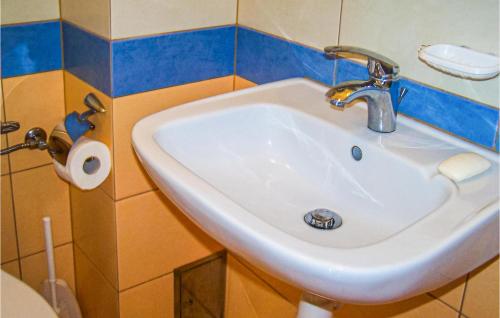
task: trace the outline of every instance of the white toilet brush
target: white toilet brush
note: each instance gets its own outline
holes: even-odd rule
[[[55,270],[54,251],[51,226],[51,217],[44,217],[43,219],[46,253],[47,257],[48,277],[43,283],[41,287],[41,293],[43,296],[51,305],[60,318],[80,318],[82,317],[78,303],[70,288],[64,280],[58,279],[57,280]]]

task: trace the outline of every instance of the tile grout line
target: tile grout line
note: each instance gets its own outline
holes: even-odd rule
[[[174,275],[174,271],[170,271],[170,272],[159,275],[152,278],[147,279],[147,280],[130,286],[120,290],[117,291],[120,293],[125,292],[127,291],[143,285],[151,282],[158,279],[165,277],[169,275]]]
[[[462,316],[460,315],[462,315],[466,317],[464,313],[463,312],[463,308],[464,306],[467,289],[470,277],[471,274],[469,272],[466,276],[466,278],[464,288],[460,305],[459,312],[459,318]]]
[[[22,272],[21,263],[20,259],[21,259],[20,247],[18,231],[16,211],[14,197],[14,192],[11,163],[11,156],[7,155],[8,174],[10,191],[11,203],[13,217],[15,236],[16,245],[17,259],[18,264],[17,265],[19,273],[19,277],[22,281]],[[2,78],[0,83],[1,87],[2,94],[1,99],[2,97],[2,109],[3,117],[7,122],[6,104],[6,100],[4,96],[4,81]],[[6,133],[5,138],[7,146],[9,146],[8,135]]]
[[[238,42],[238,38],[239,10],[239,0],[236,0],[236,10],[235,15],[236,13],[235,28],[234,47],[233,66],[233,91],[237,90],[236,89],[236,85],[237,67],[237,56]]]
[[[270,283],[259,275],[259,274],[247,265],[246,261],[242,261],[237,257],[234,255],[230,254],[238,263],[248,270],[254,275],[262,282],[267,286],[270,288],[281,297],[286,300],[290,302],[291,300],[289,299],[279,291]]]
[[[60,17],[58,18],[42,20],[39,20],[23,22],[17,22],[5,24],[1,24],[0,28],[1,27],[18,27],[31,25],[38,24],[42,24],[60,21]]]
[[[425,294],[432,298],[438,301],[444,305],[448,307],[454,311],[460,316],[460,310],[454,307],[450,304],[449,304],[443,300],[441,298],[434,295],[430,292],[429,292]]]
[[[119,292],[119,288],[118,290],[114,285],[104,274],[100,269],[100,267],[93,261],[91,257],[90,258],[86,252],[80,247],[78,243],[74,242],[75,249],[78,249],[79,251],[87,260],[102,277],[106,282],[106,283],[110,285],[114,291]]]
[[[39,254],[44,253],[46,252],[45,248],[36,252],[30,253],[21,257],[20,255],[19,260],[20,262],[22,259],[26,259],[26,258],[34,256]],[[73,244],[73,241],[69,241],[56,245],[54,245],[54,250],[58,248],[66,246],[66,245]]]

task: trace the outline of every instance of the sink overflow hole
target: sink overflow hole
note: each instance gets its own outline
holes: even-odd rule
[[[304,220],[307,224],[315,228],[323,230],[332,230],[337,228],[342,225],[342,218],[336,213],[330,210],[326,209],[315,209],[305,214]]]
[[[362,159],[363,155],[361,148],[360,148],[357,146],[353,146],[351,149],[351,153],[354,160],[359,161]]]

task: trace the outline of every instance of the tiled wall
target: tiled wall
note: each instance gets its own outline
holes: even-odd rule
[[[364,306],[345,304],[335,312],[335,317],[346,318],[385,318],[389,317],[408,318],[424,317],[429,318],[497,318],[499,313],[498,300],[499,291],[498,280],[498,256],[496,258],[464,277],[438,290],[403,301],[391,304],[372,306]],[[295,318],[297,306],[302,292],[294,287],[276,279],[257,269],[238,257],[230,255],[228,259],[228,268],[226,294],[226,305],[225,318],[259,318],[268,317]]]
[[[236,1],[220,0],[208,2],[186,1],[149,2],[120,0],[106,1],[83,1],[62,0],[62,25],[65,69],[64,82],[67,111],[82,110],[80,101],[91,90],[101,99],[108,111],[96,118],[96,130],[88,135],[107,144],[112,152],[113,166],[110,177],[98,189],[83,192],[71,186],[71,199],[75,248],[76,289],[85,317],[173,317],[173,270],[221,250],[221,246],[201,231],[158,191],[141,166],[131,146],[131,128],[140,118],[163,109],[201,98],[232,91],[234,84],[234,72]]]
[[[422,1],[410,3],[392,0],[380,1],[277,1],[239,0],[238,48],[236,72],[240,77],[236,88],[243,88],[292,77],[305,76],[329,84],[352,79],[362,79],[367,77],[366,67],[348,60],[326,61],[319,58],[323,46],[340,44],[361,46],[387,55],[400,63],[403,70],[403,84],[411,89],[399,112],[482,146],[498,151],[498,95],[498,78],[484,82],[458,80],[428,68],[416,59],[416,51],[419,44],[447,42],[463,45],[498,54],[498,3],[494,1],[464,1],[444,7],[441,1]],[[381,306],[361,306],[345,305],[335,316],[343,317],[499,317],[498,257],[477,270],[438,290],[403,302]],[[281,317],[295,317],[300,291],[267,275],[236,257],[230,256],[228,264],[227,299],[226,317],[274,317],[278,311]],[[431,85],[472,99],[468,99],[447,92],[433,89]],[[334,67],[336,72],[323,72]],[[476,34],[489,33],[485,38]],[[459,25],[455,30],[449,25]]]
[[[2,136],[2,148],[11,145],[23,142],[25,132],[30,128],[38,126],[44,128],[48,132],[63,118],[65,111],[62,67],[61,60],[61,40],[58,1],[12,0],[2,0],[1,5],[2,60],[1,99],[1,119],[21,122],[21,130]],[[24,150],[2,157],[1,174],[1,263],[2,269],[20,278],[35,289],[39,288],[41,282],[47,278],[47,274],[42,225],[42,217],[47,215],[52,217],[57,275],[67,281],[71,288],[75,289],[71,219],[70,212],[69,186],[59,179],[52,168],[50,158],[46,152]]]
[[[97,128],[89,136],[107,144],[111,151],[113,163],[111,175],[98,189],[83,192],[67,185],[55,177],[46,154],[22,151],[2,160],[2,237],[2,242],[15,242],[2,247],[2,267],[20,274],[31,283],[39,278],[38,267],[30,264],[41,259],[40,232],[35,228],[44,203],[54,218],[58,258],[72,259],[71,234],[74,242],[75,288],[85,317],[173,317],[173,269],[219,251],[223,248],[200,230],[157,190],[138,162],[131,145],[130,134],[135,122],[146,115],[193,100],[282,79],[299,76],[331,84],[353,77],[366,76],[364,68],[347,60],[337,61],[326,60],[320,51],[324,46],[336,44],[354,44],[382,52],[400,62],[413,92],[402,111],[409,116],[422,120],[488,148],[494,147],[498,124],[497,103],[498,89],[488,82],[455,81],[422,66],[410,68],[419,63],[409,57],[420,42],[442,40],[419,30],[423,22],[437,20],[432,14],[421,21],[416,19],[416,11],[424,19],[423,6],[435,5],[431,0],[408,5],[412,11],[400,19],[388,18],[399,23],[401,31],[407,19],[418,38],[402,37],[397,51],[385,51],[369,41],[385,31],[383,25],[369,27],[370,39],[361,38],[369,31],[349,20],[366,21],[376,11],[356,7],[357,1],[239,0],[196,1],[192,0],[149,1],[125,0],[61,0],[61,21],[44,21],[58,18],[59,9],[43,7],[35,0],[4,0],[2,4],[2,22],[9,6],[12,14],[8,23],[37,21],[41,23],[21,25],[15,30],[25,38],[25,47],[18,50],[2,68],[6,118],[20,120],[26,128],[39,124],[48,130],[66,113],[84,110],[81,101],[88,92],[94,92],[107,108],[108,112],[93,118]],[[339,314],[343,317],[458,317],[459,313],[472,317],[485,317],[498,310],[498,260],[440,290],[399,304],[373,307],[345,306]],[[293,317],[300,292],[231,256],[228,263],[227,317]],[[488,50],[482,39],[461,38],[457,32],[456,39],[464,44]],[[477,102],[434,90],[411,80],[416,80],[467,96]],[[25,131],[2,138],[2,144],[19,142]],[[481,25],[492,23],[490,17],[468,26],[481,31]],[[39,17],[21,10],[21,6],[39,9]],[[53,48],[58,36],[62,36],[62,54]],[[451,6],[450,15],[458,16],[463,7]],[[73,273],[65,270],[73,265],[59,269],[72,281]],[[5,41],[5,48],[16,48],[16,42]],[[54,184],[51,191],[39,182]],[[72,209],[72,228],[69,219],[69,203]],[[57,1],[46,1],[46,6],[57,5]],[[477,10],[486,12],[480,3]]]
[[[381,2],[369,1],[314,1],[306,3],[299,1],[274,1],[240,0],[236,74],[257,84],[261,84],[292,77],[308,77],[326,84],[338,83],[353,79],[367,79],[368,75],[365,66],[359,63],[359,59],[353,61],[346,59],[326,60],[321,52],[324,46],[338,44],[359,46],[384,54],[401,64],[403,77],[401,81],[409,90],[398,112],[489,149],[498,151],[498,97],[499,91],[498,78],[486,81],[474,81],[458,79],[429,68],[417,59],[417,49],[420,44],[451,42],[498,54],[498,3],[494,1],[475,2],[470,0],[457,5],[446,6],[446,11],[438,10],[444,5],[435,1],[423,1],[412,4],[391,0]],[[459,29],[449,28],[450,23],[441,23],[462,17]],[[463,19],[463,13],[469,11],[477,19]],[[472,36],[472,34],[488,33],[486,37]],[[384,16],[383,23],[376,22],[379,16]],[[300,20],[300,25],[292,22]]]

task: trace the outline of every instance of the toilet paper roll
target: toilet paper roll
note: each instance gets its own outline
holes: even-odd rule
[[[62,178],[83,190],[89,190],[97,187],[106,179],[110,172],[111,168],[111,162],[109,150],[107,146],[101,142],[95,141],[85,137],[80,137],[72,146],[68,156],[67,161],[65,166],[54,160],[53,163],[57,174]]]

